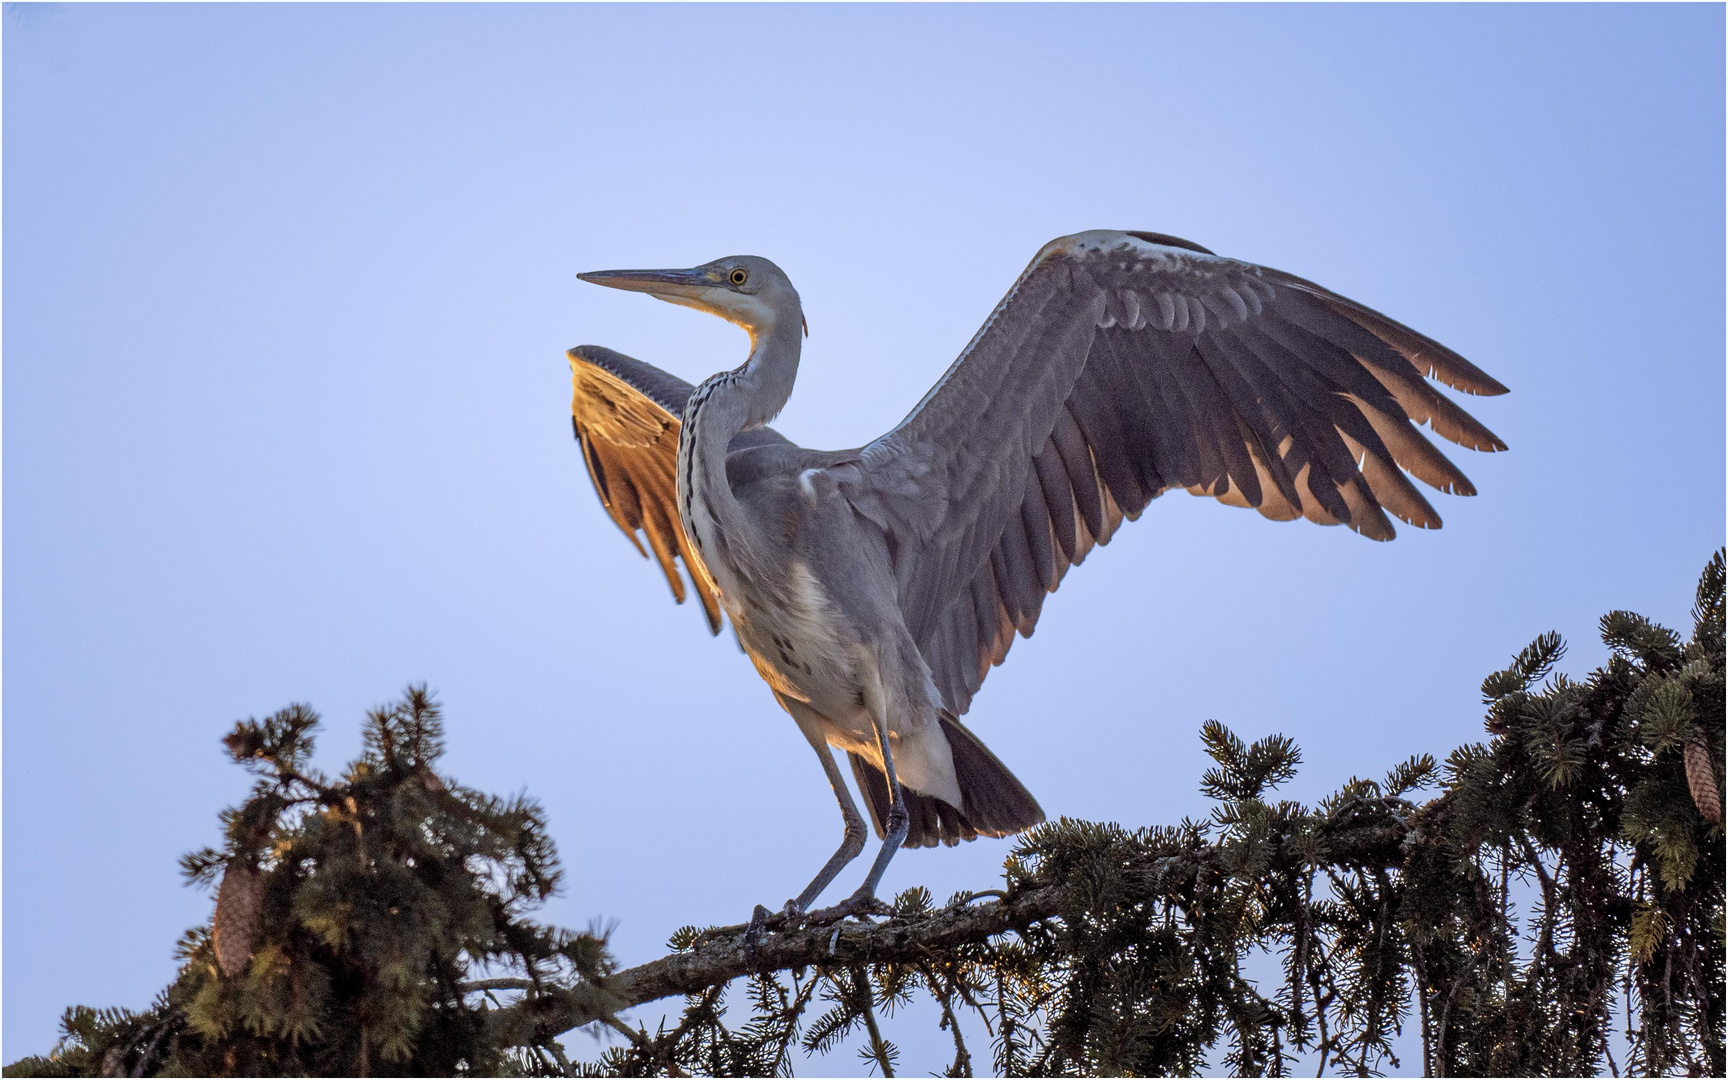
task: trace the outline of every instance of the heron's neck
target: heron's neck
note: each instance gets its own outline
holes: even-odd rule
[[[795,317],[750,329],[753,349],[743,366],[705,380],[692,395],[685,409],[677,470],[680,504],[686,530],[713,571],[717,557],[729,563],[728,553],[741,549],[726,540],[756,528],[756,523],[746,518],[732,494],[726,475],[726,455],[732,439],[740,432],[764,426],[777,415],[793,391],[801,350],[801,321]]]
[[[741,431],[764,426],[778,414],[788,400],[795,384],[801,351],[800,322],[796,318],[776,320],[764,327],[749,327],[753,347],[744,365],[705,381],[693,395],[686,408],[686,419],[696,418],[697,452],[716,457],[722,463],[731,439]]]
[[[745,397],[747,403],[742,430],[763,426],[773,420],[788,401],[794,387],[801,354],[801,318],[795,313],[775,319],[767,325],[749,328],[752,350],[744,365],[732,372],[737,377],[727,391]]]

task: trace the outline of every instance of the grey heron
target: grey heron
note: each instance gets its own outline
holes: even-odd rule
[[[776,264],[757,256],[727,257],[689,269],[585,272],[583,281],[647,294],[733,321],[750,336],[746,361],[694,387],[650,365],[594,345],[571,349],[574,430],[602,505],[641,552],[643,535],[681,603],[680,560],[715,634],[726,616],[746,654],[817,753],[844,817],[843,843],[785,912],[801,914],[865,845],[865,826],[829,748],[844,750],[883,844],[861,887],[834,912],[872,910],[875,891],[897,848],[1010,835],[1045,820],[1038,802],[961,721],[991,666],[1001,664],[1016,633],[1030,637],[1044,601],[1069,571],[1162,493],[1175,487],[1279,519],[1343,525],[1375,541],[1394,538],[1390,514],[1417,527],[1440,528],[1441,518],[1408,477],[1450,494],[1475,494],[1465,475],[1418,431],[1419,424],[1471,450],[1500,451],[1506,445],[1427,380],[1471,394],[1500,395],[1506,388],[1456,353],[1380,313],[1310,282],[1159,233],[1095,230],[1056,239],[1039,251],[952,366],[898,426],[859,450],[805,450],[767,427],[792,394],[805,331],[799,294]]]

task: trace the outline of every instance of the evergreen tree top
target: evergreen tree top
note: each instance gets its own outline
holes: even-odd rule
[[[145,1011],[68,1009],[57,1050],[7,1066],[5,1075],[784,1075],[805,1055],[860,1042],[863,1067],[890,1075],[903,1064],[882,1017],[921,993],[934,1001],[955,1048],[949,1075],[1168,1074],[1216,1071],[1283,1075],[1299,1062],[1364,1075],[1417,1069],[1394,1055],[1395,1036],[1415,1025],[1426,1075],[1724,1074],[1724,555],[1718,551],[1699,581],[1689,639],[1627,611],[1601,619],[1610,659],[1582,680],[1563,675],[1564,641],[1545,633],[1482,683],[1488,741],[1397,764],[1380,780],[1351,779],[1313,807],[1274,797],[1302,762],[1297,746],[1278,735],[1247,744],[1213,721],[1200,734],[1213,763],[1199,783],[1216,805],[1208,819],[1140,830],[1063,819],[1026,833],[1008,860],[1002,886],[938,904],[921,888],[900,895],[891,918],[818,925],[781,922],[758,940],[742,926],[679,931],[662,960],[619,971],[601,936],[540,926],[531,914],[558,887],[561,871],[538,804],[468,790],[435,770],[444,746],[441,714],[423,686],[367,716],[362,754],[334,779],[310,769],[317,715],[303,705],[235,725],[224,744],[258,778],[247,800],[222,814],[223,844],[184,857],[187,879],[218,891],[212,920],[181,939],[179,975]],[[594,1061],[571,1062],[558,1036],[582,1024],[604,1024],[623,1040]],[[619,1018],[632,1007],[679,994],[687,1000],[679,1020],[652,1032]],[[1256,984],[1243,965],[1262,952],[1279,958],[1281,978]],[[989,1034],[988,1063],[966,1042],[961,1017]]]

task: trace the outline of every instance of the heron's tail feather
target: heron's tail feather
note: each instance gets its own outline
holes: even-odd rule
[[[952,846],[963,840],[974,840],[980,832],[962,813],[943,800],[914,791],[903,784],[902,788],[910,818],[907,834],[902,847],[926,847],[942,843]],[[877,838],[884,837],[884,821],[889,814],[890,801],[884,772],[855,752],[848,754],[855,778],[865,797]]]
[[[1016,777],[956,718],[944,711],[941,715],[942,729],[948,740],[963,803],[958,810],[944,800],[902,787],[911,821],[903,847],[925,847],[941,843],[949,846],[983,836],[1000,837],[1021,831],[1046,820],[1042,809]],[[885,776],[875,765],[855,753],[848,755],[858,786],[864,794],[877,835],[882,837],[890,803]]]
[[[942,727],[950,746],[957,778],[963,796],[962,811],[981,835],[1000,837],[1019,832],[1045,821],[1045,814],[1033,796],[998,758],[954,716],[945,711],[940,714]]]

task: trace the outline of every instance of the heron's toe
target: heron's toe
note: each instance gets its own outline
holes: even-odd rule
[[[894,907],[875,896],[874,892],[861,888],[840,905],[848,909],[847,915],[868,915],[889,916],[894,914]]]
[[[807,914],[805,920],[808,925],[821,925],[839,921],[848,917],[887,916],[894,914],[894,909],[865,888],[860,889],[838,905]]]

